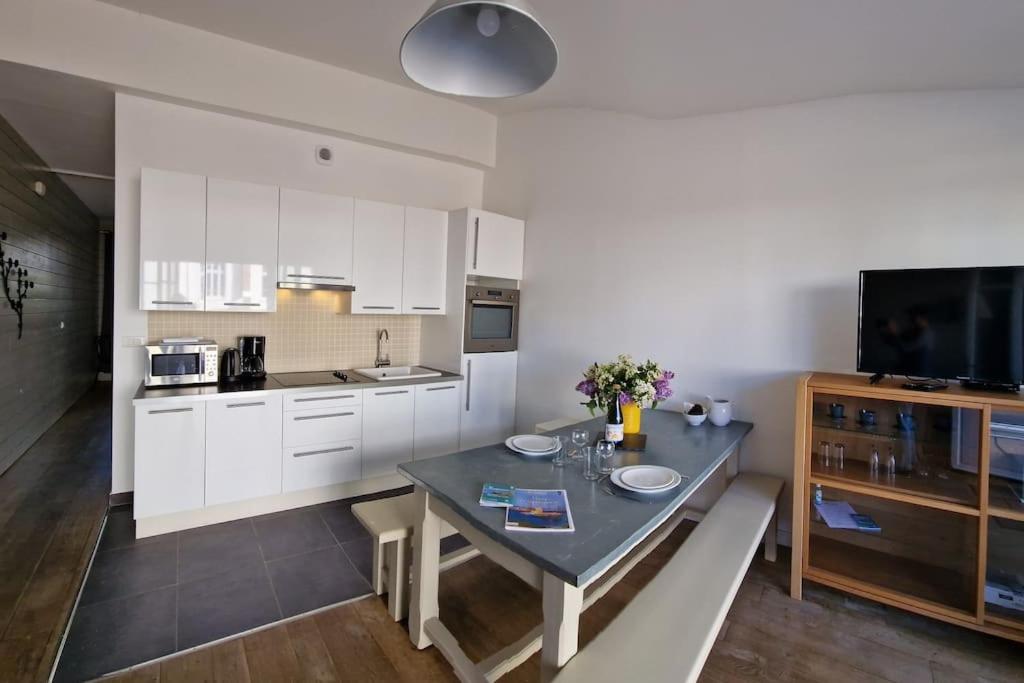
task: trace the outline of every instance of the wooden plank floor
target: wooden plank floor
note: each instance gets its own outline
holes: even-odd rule
[[[110,486],[110,385],[99,384],[75,404],[0,478],[0,681],[46,681],[107,509]]]
[[[955,681],[1024,681],[1024,649],[1020,645],[913,615],[811,585],[805,590],[807,599],[799,603],[788,598],[788,553],[780,552],[780,561],[773,565],[758,558],[747,576],[703,672],[702,681],[889,681],[901,683],[949,683]],[[455,681],[449,666],[433,648],[417,652],[410,644],[405,626],[389,621],[383,601],[373,597],[103,679],[107,681]],[[478,661],[524,634],[541,621],[540,597],[519,580],[483,557],[448,571],[441,580],[440,614],[472,659]],[[684,525],[583,616],[580,641],[588,643],[659,570],[691,530]],[[539,675],[539,654],[501,680],[537,682]],[[643,643],[625,643],[623,649],[642,648]]]

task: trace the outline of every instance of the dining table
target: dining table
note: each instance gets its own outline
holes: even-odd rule
[[[550,680],[577,653],[580,616],[583,610],[603,595],[681,521],[687,500],[711,477],[723,469],[726,481],[738,472],[741,443],[754,427],[751,423],[735,420],[724,426],[688,424],[683,414],[667,410],[646,410],[643,417],[646,447],[639,451],[617,450],[614,467],[641,464],[666,466],[681,474],[682,482],[669,492],[648,496],[623,492],[604,478],[594,481],[583,478],[580,465],[555,466],[550,456],[524,456],[501,443],[399,465],[399,471],[414,484],[417,517],[413,537],[412,587],[409,610],[409,633],[413,644],[420,649],[433,645],[445,656],[461,680],[494,680],[516,667],[540,648],[542,680]],[[524,637],[481,662],[471,662],[440,618],[438,594],[440,575],[440,541],[445,521],[484,555],[542,593],[543,623]],[[565,490],[575,530],[555,533],[505,529],[505,509],[480,505],[481,490],[486,482],[526,489],[558,489]],[[592,437],[604,432],[604,417],[573,424],[545,434],[568,436],[576,429],[586,429]]]

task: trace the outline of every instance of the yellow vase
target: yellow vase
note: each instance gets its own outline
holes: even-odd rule
[[[631,434],[640,433],[641,425],[641,408],[636,404],[631,402],[622,405],[623,420],[624,426],[624,433]]]

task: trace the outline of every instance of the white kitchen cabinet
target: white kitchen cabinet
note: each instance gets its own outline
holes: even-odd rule
[[[362,427],[362,408],[358,406],[348,406],[344,407],[321,407],[305,410],[287,411],[284,416],[283,441],[285,447],[310,445],[360,439]]]
[[[415,400],[414,459],[423,459],[453,453],[459,451],[460,393],[460,381],[415,386]]]
[[[362,479],[396,473],[396,465],[413,460],[414,418],[415,406],[414,387],[384,387],[365,390],[363,398],[363,428]]]
[[[447,269],[447,213],[435,210],[406,207],[405,219],[402,311],[407,314],[426,315],[444,315],[446,311],[445,301]]]
[[[204,493],[206,404],[198,402],[136,406],[135,410],[134,517],[138,519],[202,508],[204,504]]]
[[[146,168],[141,170],[140,219],[140,309],[145,310],[203,310],[206,237],[206,205],[207,179],[203,176]]]
[[[515,426],[515,411],[517,368],[517,352],[495,352],[467,354],[463,355],[461,372],[464,378],[462,383],[460,431],[460,449],[464,450],[502,442],[512,434]]]
[[[472,275],[521,280],[523,276],[523,268],[525,223],[521,220],[483,211],[470,209],[465,215],[468,217],[466,262],[467,274]]]
[[[356,314],[400,314],[402,310],[402,291],[405,207],[391,204],[356,199],[354,206],[354,255],[353,259],[355,288],[351,298],[351,313]]]
[[[285,493],[313,488],[317,488],[361,479],[361,444],[359,440],[350,440],[309,446],[286,447],[284,451],[283,474],[283,489]]]
[[[276,310],[276,283],[278,243],[279,188],[237,181],[208,178],[207,183],[207,209],[205,310],[247,312]]]
[[[281,188],[280,193],[279,247],[278,262],[278,281],[282,282],[345,286],[353,284],[353,221],[354,199],[346,197]]]
[[[208,506],[282,493],[282,400],[280,394],[250,397],[242,393],[229,398],[209,401],[207,409],[206,436],[205,501]]]

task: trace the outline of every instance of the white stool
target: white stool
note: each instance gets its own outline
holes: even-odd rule
[[[411,558],[411,543],[416,516],[416,511],[413,494],[398,496],[359,503],[352,506],[352,512],[373,538],[372,583],[376,595],[388,592],[388,612],[396,622],[406,616],[408,602]],[[465,547],[441,557],[441,569],[448,569],[480,554],[475,548]],[[442,521],[441,538],[457,535],[457,530]]]

